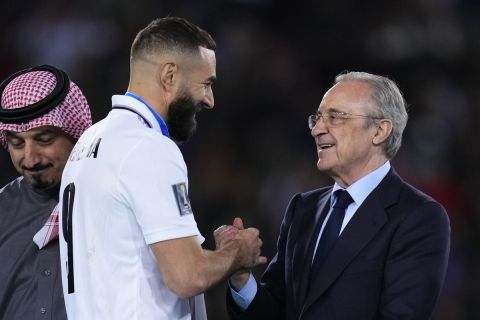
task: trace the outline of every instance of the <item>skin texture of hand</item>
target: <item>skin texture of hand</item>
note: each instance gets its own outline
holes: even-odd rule
[[[242,233],[244,233],[252,229],[244,229],[243,221],[238,217],[234,219],[234,220],[232,225],[224,225],[220,227],[214,231],[214,236],[217,249],[224,245],[237,237],[242,237]],[[250,275],[250,271],[248,267],[241,269],[232,275],[230,279],[230,282],[234,289],[238,291],[246,284],[248,280]],[[256,264],[266,263],[266,257],[259,256]]]
[[[214,285],[225,280],[236,271],[243,268],[250,268],[258,264],[266,263],[266,258],[259,255],[262,242],[259,236],[259,232],[255,227],[242,230],[237,230],[237,234],[230,241],[222,241],[221,247],[213,251],[203,249],[198,243],[195,236],[174,239],[162,241],[152,244],[151,247],[157,259],[160,271],[162,275],[165,285],[176,294],[183,298],[188,298],[203,292]]]

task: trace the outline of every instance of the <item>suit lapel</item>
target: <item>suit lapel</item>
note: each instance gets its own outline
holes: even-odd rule
[[[329,209],[330,190],[324,193],[316,203],[311,205],[307,204],[299,210],[298,214],[302,217],[301,222],[296,229],[297,235],[295,238],[296,243],[293,255],[293,270],[292,275],[293,279],[294,291],[293,295],[296,299],[296,304],[299,311],[304,304],[306,292],[309,284],[308,283],[310,267],[311,266],[313,246],[315,246],[316,235],[315,233],[317,225],[322,223]]]
[[[302,313],[317,299],[325,292],[328,288],[341,274],[348,265],[371,240],[387,221],[386,208],[397,201],[400,186],[398,177],[392,169],[374,191],[369,195],[358,209],[341,234],[338,240],[318,274],[311,279],[313,279],[309,293],[306,298]]]

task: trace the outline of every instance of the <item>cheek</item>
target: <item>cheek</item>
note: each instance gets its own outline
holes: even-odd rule
[[[21,166],[21,162],[23,157],[23,152],[16,150],[9,149],[9,154],[12,162],[15,168],[17,168]]]
[[[338,140],[337,145],[338,146],[337,150],[337,155],[339,159],[349,159],[356,156],[354,155],[362,152],[365,143],[361,137],[361,133],[352,131],[351,133],[344,135],[344,138]]]
[[[194,94],[192,94],[191,99],[192,97],[192,101],[196,106],[200,104],[203,100],[205,96],[205,94],[202,89],[202,92]]]
[[[53,145],[49,148],[45,150],[44,149],[44,154],[47,161],[49,161],[53,163],[55,167],[59,167],[63,168],[69,157],[71,151],[73,147],[73,144],[69,142],[66,141],[64,142]]]
[[[55,166],[58,166],[63,168],[68,160],[70,153],[68,150],[64,150],[64,152],[56,154],[55,155],[54,159],[53,157],[52,159],[55,164]]]

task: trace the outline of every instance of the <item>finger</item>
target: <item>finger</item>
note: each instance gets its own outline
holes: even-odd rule
[[[241,218],[237,217],[236,217],[233,222],[233,226],[240,230],[243,230],[244,228],[243,222]]]
[[[218,233],[225,229],[227,226],[225,225],[223,225],[214,230],[214,234]]]
[[[237,229],[236,228],[230,225],[224,225],[218,228],[214,231],[214,235],[220,235],[226,232],[230,232],[235,231],[236,233]]]
[[[239,232],[236,228],[232,227],[232,228],[227,230],[223,230],[222,232],[215,234],[215,242],[217,245],[217,247],[221,246],[225,243],[230,241],[236,238],[238,232]]]
[[[234,228],[235,229],[229,230],[228,230],[224,232],[219,235],[219,238],[226,239],[231,239],[235,238],[238,232],[238,230]]]
[[[254,228],[249,228],[247,229],[243,229],[247,232],[251,234],[256,237],[258,237],[260,233],[258,229]]]

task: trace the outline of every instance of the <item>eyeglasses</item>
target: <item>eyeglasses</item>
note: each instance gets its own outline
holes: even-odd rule
[[[352,114],[344,112],[336,111],[330,111],[324,114],[319,112],[308,117],[308,125],[310,129],[313,129],[318,121],[321,120],[328,126],[338,126],[344,123],[348,119],[356,118],[377,119],[383,119],[379,117]]]

